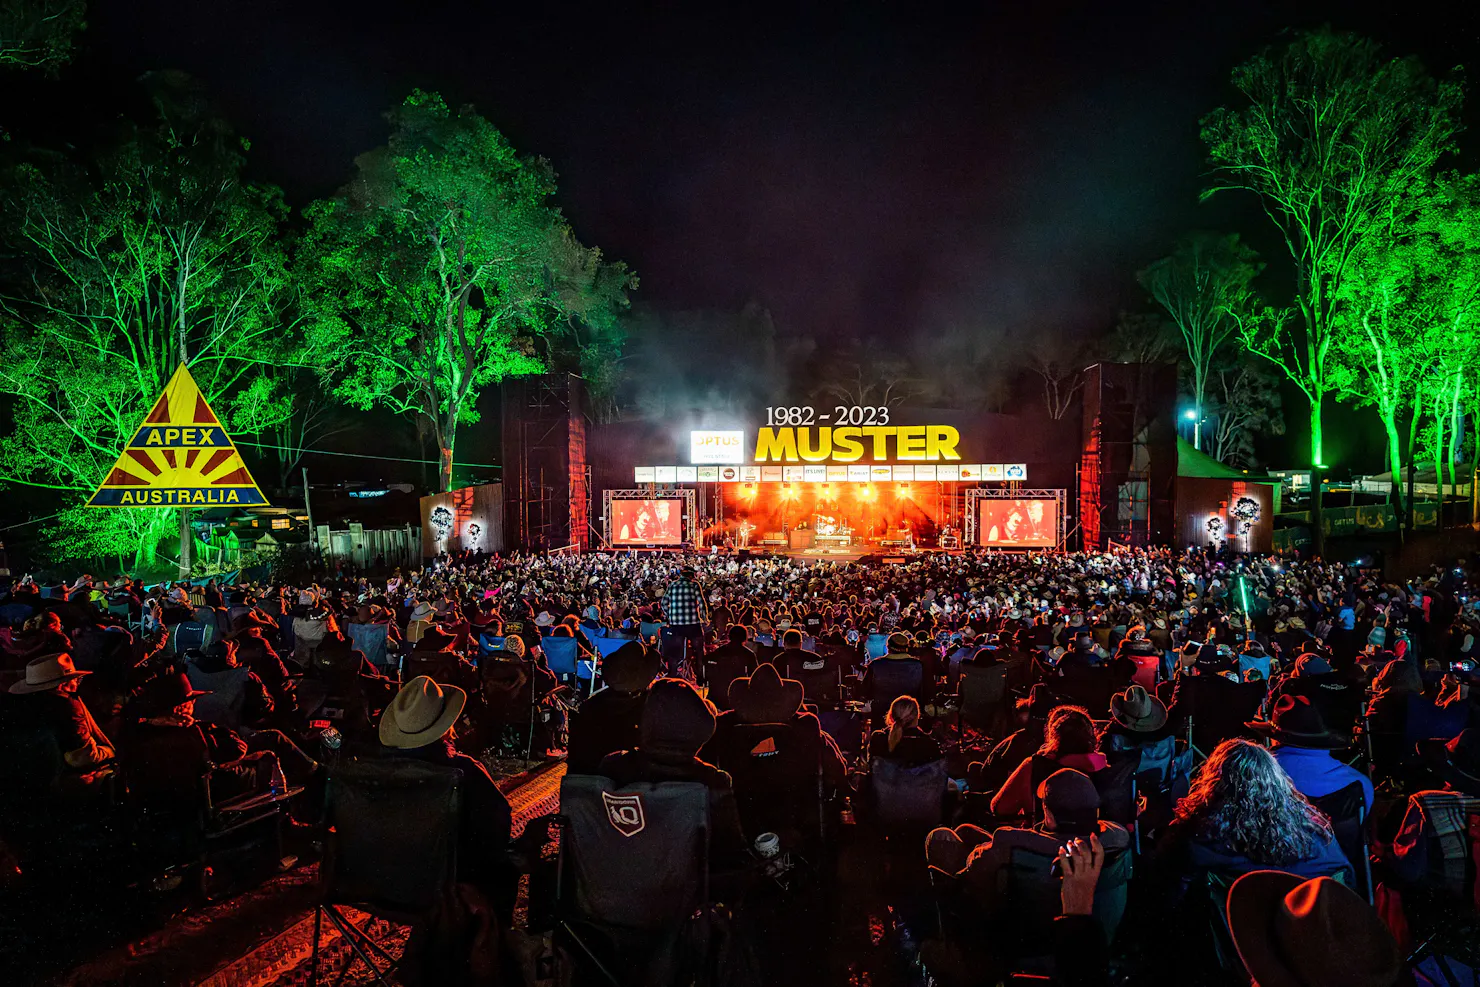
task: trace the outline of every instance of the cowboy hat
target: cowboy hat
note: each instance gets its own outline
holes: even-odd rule
[[[1246,728],[1288,746],[1310,749],[1334,749],[1347,746],[1348,740],[1332,735],[1326,726],[1319,711],[1306,696],[1283,695],[1276,701],[1269,720],[1256,719],[1245,723]]]
[[[429,603],[423,601],[418,603],[413,609],[410,615],[410,620],[429,620],[435,613],[435,608]]]
[[[1167,623],[1165,619],[1161,617],[1157,617],[1153,619],[1153,624],[1156,629],[1165,630],[1167,626]]]
[[[1133,685],[1124,692],[1113,697],[1110,704],[1111,717],[1118,723],[1132,732],[1153,733],[1165,726],[1168,716],[1166,706],[1159,699],[1151,695],[1141,685]]]
[[[1388,987],[1398,981],[1404,957],[1375,909],[1354,892],[1326,876],[1307,880],[1283,871],[1263,870],[1243,874],[1232,884],[1227,901],[1228,922],[1235,947],[1249,975],[1262,987]]]
[[[656,649],[649,649],[636,640],[623,645],[604,658],[601,664],[602,679],[608,688],[620,693],[638,693],[647,687],[659,673],[662,658]]]
[[[210,694],[209,690],[194,690],[187,674],[183,672],[163,675],[149,682],[140,690],[139,699],[141,710],[146,713],[166,713],[186,702]]]
[[[786,722],[796,713],[804,698],[804,685],[798,680],[782,679],[774,664],[764,661],[750,676],[733,679],[728,692],[728,700],[738,719],[747,723],[771,723]]]
[[[441,651],[450,650],[457,640],[457,635],[446,630],[440,625],[432,624],[423,631],[413,650],[420,651]]]
[[[379,741],[386,747],[401,749],[418,749],[439,740],[455,724],[465,705],[467,696],[465,691],[453,685],[442,685],[425,676],[418,676],[403,686],[382,715],[378,728]]]
[[[54,689],[66,682],[92,673],[75,669],[71,656],[65,652],[37,657],[26,665],[24,680],[12,684],[9,689],[10,694],[30,694]]]

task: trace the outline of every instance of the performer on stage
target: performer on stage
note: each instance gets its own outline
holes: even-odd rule
[[[741,521],[738,526],[739,538],[739,546],[742,548],[748,548],[749,544],[750,534],[757,528],[747,519]]]

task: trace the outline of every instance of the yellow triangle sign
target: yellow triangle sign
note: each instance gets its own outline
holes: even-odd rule
[[[195,507],[265,505],[267,501],[251,476],[241,456],[182,361],[148,415],[86,506],[104,508],[157,507]]]

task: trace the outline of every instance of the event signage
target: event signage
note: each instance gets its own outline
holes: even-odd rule
[[[754,458],[756,462],[821,463],[887,462],[895,459],[907,461],[959,461],[960,434],[955,427],[947,425],[855,426],[761,427],[758,432]]]
[[[640,466],[634,468],[634,481],[638,484],[668,483],[847,482],[863,483],[906,482],[1024,482],[1027,478],[1026,464],[882,464],[817,464],[694,466]]]
[[[88,507],[111,508],[264,505],[268,502],[254,481],[241,456],[182,361],[151,410],[88,503]]]
[[[743,431],[735,430],[695,430],[690,432],[690,464],[740,464],[745,462],[745,435]]]

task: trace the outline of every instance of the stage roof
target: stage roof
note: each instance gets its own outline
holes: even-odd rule
[[[1254,474],[1231,467],[1196,449],[1189,443],[1179,436],[1177,440],[1178,464],[1178,476],[1194,478],[1223,478],[1265,483],[1278,483],[1278,479],[1261,474]]]

